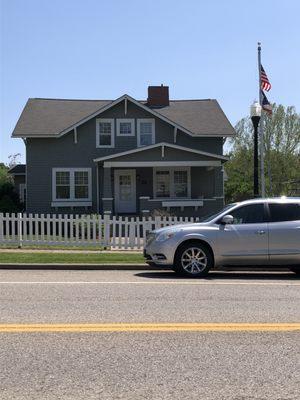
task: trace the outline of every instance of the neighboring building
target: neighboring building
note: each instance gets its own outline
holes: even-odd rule
[[[156,209],[168,211],[172,214],[185,216],[192,215],[204,215],[222,207],[224,200],[223,177],[223,163],[228,159],[222,155],[224,138],[233,136],[235,132],[216,100],[169,100],[169,89],[165,86],[149,86],[147,101],[138,101],[127,95],[114,100],[89,100],[29,99],[13,132],[13,138],[24,138],[26,145],[27,175],[27,212],[48,213],[72,213],[93,212],[118,214],[147,215]]]
[[[26,204],[26,165],[24,164],[18,164],[13,167],[9,169],[8,173],[12,176],[16,193],[19,195],[20,202],[24,204]]]

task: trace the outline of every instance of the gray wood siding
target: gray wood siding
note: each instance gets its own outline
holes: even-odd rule
[[[96,158],[137,148],[137,123],[135,123],[135,137],[118,137],[116,130],[116,118],[155,118],[156,143],[163,142],[174,143],[174,128],[165,122],[133,104],[128,102],[127,115],[124,114],[124,103],[119,104],[100,115],[101,118],[113,118],[115,122],[115,148],[96,148],[96,117],[88,121],[77,128],[77,144],[75,144],[73,131],[59,138],[28,138],[26,146],[27,170],[27,212],[56,212],[51,206],[52,198],[52,168],[61,167],[73,168],[75,167],[92,168],[92,187],[93,211],[96,211],[96,200],[97,196],[96,189],[96,164],[92,161]],[[212,138],[192,137],[178,130],[176,144],[187,147],[221,155],[223,139],[219,137]],[[166,160],[186,160],[193,160],[195,156],[191,153],[181,152],[177,150],[166,149]],[[213,177],[218,184],[212,185],[210,178],[201,178],[210,189],[211,195],[222,195],[221,184],[221,175]],[[104,182],[102,169],[99,168],[99,180],[100,184],[99,193],[100,202],[104,192],[103,183]],[[137,184],[137,196],[145,195],[145,189],[148,194],[148,187],[143,187],[143,184]],[[133,155],[132,160],[145,160],[146,152]],[[154,161],[158,159],[161,150],[157,149],[157,157],[149,153],[147,160]],[[198,185],[196,175],[192,180],[192,191]],[[57,212],[70,212],[69,208],[63,209],[59,208]],[[143,174],[149,173],[141,169],[140,175],[143,180]],[[85,212],[81,209],[72,211],[80,211]]]

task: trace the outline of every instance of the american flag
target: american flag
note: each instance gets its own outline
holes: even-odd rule
[[[265,111],[270,115],[272,115],[272,106],[268,100],[264,92],[262,91],[264,90],[261,90],[262,96],[262,109]]]
[[[269,91],[271,89],[271,85],[268,79],[267,74],[266,74],[264,69],[262,65],[261,66],[261,89],[266,90],[264,91]]]

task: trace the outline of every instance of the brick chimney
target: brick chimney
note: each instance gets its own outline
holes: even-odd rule
[[[167,86],[163,86],[163,84],[160,85],[162,86],[149,86],[148,89],[148,94],[147,105],[151,107],[160,107],[169,106],[169,87]]]

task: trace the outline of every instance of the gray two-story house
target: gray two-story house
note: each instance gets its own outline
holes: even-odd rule
[[[24,139],[26,146],[26,190],[27,196],[26,211],[30,213],[110,213],[114,215],[149,215],[155,210],[162,210],[179,216],[204,215],[222,207],[224,202],[223,173],[223,165],[227,158],[223,156],[224,138],[233,136],[235,132],[216,100],[169,100],[169,88],[165,86],[149,86],[148,91],[148,99],[144,101],[137,100],[126,94],[115,100],[76,100],[32,98],[28,100],[13,132],[12,137]]]

